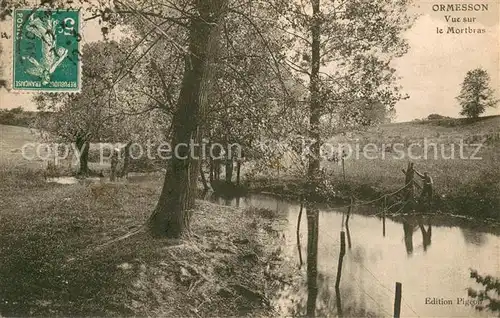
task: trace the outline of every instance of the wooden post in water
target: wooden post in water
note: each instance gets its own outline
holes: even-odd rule
[[[346,220],[345,224],[347,236],[347,241],[348,247],[350,250],[352,246],[351,242],[351,239],[349,227],[349,220],[351,211],[354,204],[354,199],[352,195],[350,205],[348,208]]]
[[[296,235],[297,241],[297,245],[299,256],[299,268],[301,268],[303,264],[302,254],[301,250],[300,237],[300,228],[301,218],[303,210],[303,199],[301,195],[300,202],[300,208],[298,216],[297,225]]]
[[[346,220],[346,226],[348,226],[349,219],[352,207],[353,206],[354,200],[353,196],[351,196],[350,199],[350,206],[348,208]]]
[[[386,233],[386,216],[387,202],[387,198],[388,197],[384,196],[383,211],[382,211],[383,229],[383,237],[385,237]]]
[[[340,284],[341,274],[342,268],[343,258],[345,254],[345,232],[341,230],[340,235],[340,239],[341,247],[339,257],[337,274],[335,286],[338,316],[341,317],[342,315],[342,311],[340,293]]]
[[[402,293],[402,285],[400,282],[396,282],[395,298],[394,305],[394,318],[399,318],[400,316],[401,303]]]

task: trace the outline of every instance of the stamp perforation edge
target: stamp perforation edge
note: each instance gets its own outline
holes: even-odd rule
[[[5,55],[8,63],[10,63],[10,67],[3,68],[8,70],[7,90],[11,93],[18,95],[35,95],[39,93],[54,93],[77,94],[81,93],[82,87],[82,77],[83,55],[78,62],[78,66],[77,89],[70,90],[56,89],[45,89],[41,88],[31,89],[16,89],[14,83],[14,70],[15,38],[16,34],[15,25],[15,12],[18,10],[26,10],[33,11],[33,8],[22,7],[18,8],[14,8],[10,11],[13,13],[12,18],[12,23],[11,27],[12,33],[12,37],[11,46],[6,46]],[[78,33],[83,37],[83,30],[82,28],[83,24],[81,18],[81,9],[73,9],[70,11],[74,11],[78,13]],[[61,8],[57,9],[46,7],[40,7],[36,10],[56,10],[67,11],[68,9]],[[81,46],[81,40],[78,46],[80,52]]]

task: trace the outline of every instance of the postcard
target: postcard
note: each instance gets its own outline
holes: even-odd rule
[[[500,3],[496,0],[288,0],[5,0],[0,2],[0,316],[273,317],[490,317],[500,316],[500,23]]]

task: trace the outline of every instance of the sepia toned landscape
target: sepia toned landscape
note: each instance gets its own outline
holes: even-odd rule
[[[187,0],[41,1],[8,0],[0,3],[0,317],[68,316],[131,317],[495,317],[500,315],[500,213],[499,12],[498,2],[440,2],[395,0],[305,1]]]

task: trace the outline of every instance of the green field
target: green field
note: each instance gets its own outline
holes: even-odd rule
[[[353,138],[367,138],[378,141],[396,139],[400,139],[418,140],[426,137],[436,140],[446,140],[456,138],[468,137],[481,135],[500,134],[500,116],[488,116],[486,117],[481,117],[475,120],[465,119],[444,119],[438,120],[416,121],[410,122],[385,124],[375,127],[371,127],[362,131],[353,132]]]
[[[373,151],[369,152],[369,157],[361,155],[357,159],[353,155],[345,160],[346,179],[376,186],[389,190],[393,190],[401,186],[404,179],[401,169],[405,168],[409,161],[414,162],[416,169],[422,172],[427,171],[434,179],[436,191],[444,195],[453,193],[464,185],[471,185],[492,180],[498,176],[498,172],[500,153],[500,116],[486,118],[473,122],[469,122],[461,120],[446,120],[389,124],[359,132],[352,133],[349,140],[344,136],[333,138],[332,142],[355,144],[359,143],[361,148],[370,142],[378,147],[379,152]],[[325,163],[325,167],[337,178],[343,178],[340,163]],[[405,156],[400,155],[393,151],[382,151],[397,143],[403,144],[398,149],[405,150]],[[463,150],[461,155],[459,146],[462,141]],[[427,155],[425,155],[425,142],[427,142]],[[406,149],[412,145],[411,152]],[[376,156],[378,159],[369,159]],[[496,182],[497,189],[499,184]]]
[[[459,119],[451,119],[387,124],[337,135],[324,142],[329,148],[338,153],[339,144],[346,145],[344,149],[352,149],[351,155],[345,159],[345,181],[341,162],[322,160],[321,165],[336,195],[347,197],[352,194],[365,199],[372,198],[397,190],[404,186],[405,175],[401,172],[409,162],[413,162],[417,171],[429,173],[433,177],[435,193],[439,200],[446,202],[445,212],[456,213],[481,218],[500,218],[500,172],[498,168],[500,163],[500,116],[490,116],[475,120]],[[283,160],[283,165],[292,169],[284,169],[278,174],[274,167],[267,171],[259,167],[263,180],[268,179],[272,175],[269,186],[264,186],[265,191],[285,189],[289,192],[305,180],[297,177],[292,160]],[[393,149],[403,150],[403,156]],[[427,155],[425,155],[425,143],[427,143]],[[365,146],[368,151],[363,152]]]
[[[28,166],[33,168],[42,167],[42,160],[36,160],[32,161],[24,159],[21,150],[23,146],[29,143],[36,143],[37,139],[35,133],[28,128],[15,126],[0,125],[0,147],[1,151],[0,158],[0,165],[5,166]],[[33,156],[35,151],[30,151],[28,155]]]

